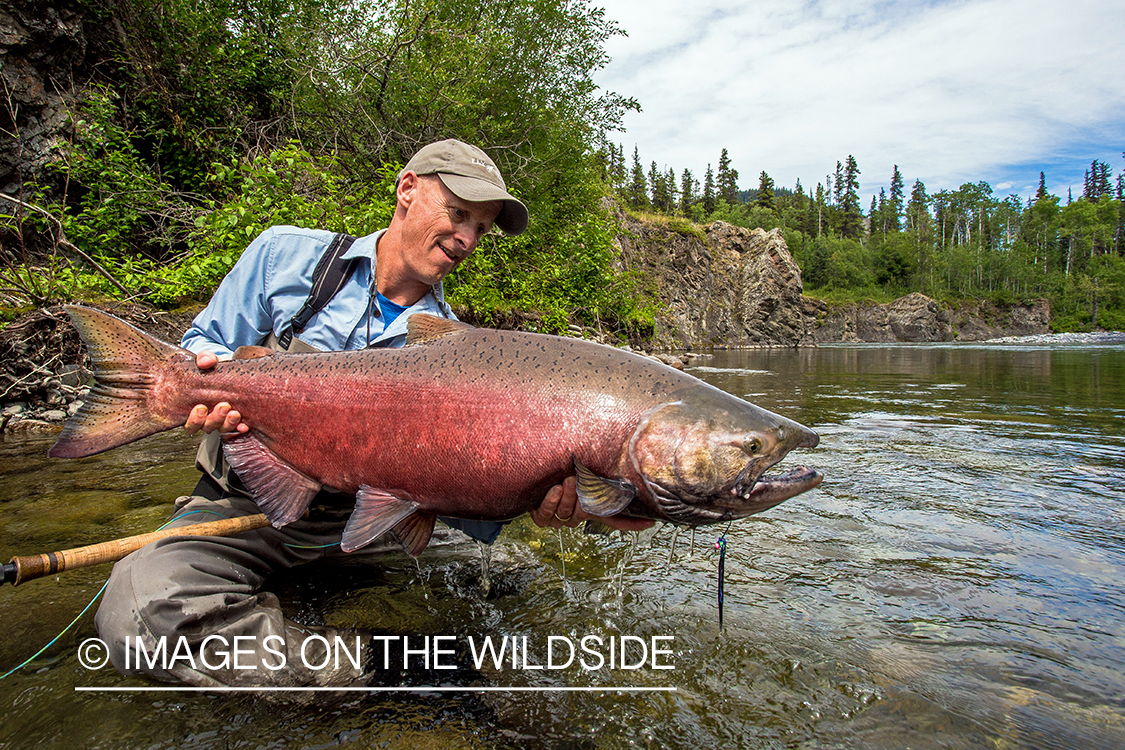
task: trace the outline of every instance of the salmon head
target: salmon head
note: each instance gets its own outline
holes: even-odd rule
[[[681,524],[697,525],[716,523],[758,513],[821,484],[824,475],[801,466],[785,474],[769,475],[765,473],[795,448],[817,446],[818,434],[798,423],[706,385],[683,388],[674,400],[655,406],[641,420],[629,444],[628,455],[634,471],[640,477],[660,516]]]

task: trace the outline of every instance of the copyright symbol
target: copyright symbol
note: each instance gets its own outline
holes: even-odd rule
[[[78,650],[78,659],[80,664],[85,668],[89,670],[98,670],[105,666],[109,660],[109,654],[105,643],[98,638],[88,638],[81,643]]]

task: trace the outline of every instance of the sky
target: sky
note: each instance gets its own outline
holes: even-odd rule
[[[853,154],[860,168],[861,204],[866,212],[873,194],[888,187],[896,163],[904,178],[907,198],[916,178],[923,181],[929,194],[984,180],[998,197],[1034,194],[1042,170],[1049,191],[1066,201],[1068,187],[1080,196],[1085,171],[1094,159],[1109,163],[1114,178],[1125,169],[1125,55],[1120,44],[1125,33],[1125,0],[998,0],[911,2],[904,0],[692,0],[591,0],[627,33],[606,43],[611,62],[594,78],[603,89],[640,100],[643,112],[626,114],[623,131],[609,136],[624,147],[628,166],[635,146],[646,171],[654,159],[659,169],[690,170],[700,182],[709,163],[716,169],[722,148],[727,148],[742,189],[757,188],[763,169],[779,187],[794,187],[798,177],[807,191],[835,170],[836,163]]]

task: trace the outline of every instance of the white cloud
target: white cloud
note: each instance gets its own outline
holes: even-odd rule
[[[751,4],[702,0],[691,6],[665,1],[606,0],[607,16],[618,21],[630,36],[610,41],[611,64],[598,78],[603,87],[640,100],[645,112],[626,116],[627,132],[616,137],[630,153],[637,143],[643,163],[691,169],[699,178],[727,147],[743,187],[756,187],[758,173],[765,169],[779,185],[814,184],[851,153],[860,164],[864,194],[879,191],[897,163],[909,183],[920,177],[931,191],[983,180],[1024,192],[1033,191],[1042,168],[1053,191],[1065,194],[1065,181],[1081,183],[1082,170],[1094,158],[1109,162],[1115,173],[1121,170],[1125,136],[1125,79],[1118,73],[1116,39],[1125,24],[1125,4],[1104,1],[984,0],[980,2],[782,2]]]

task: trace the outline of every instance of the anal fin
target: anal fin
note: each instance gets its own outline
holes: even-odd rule
[[[413,501],[384,490],[362,485],[357,493],[355,507],[346,524],[341,541],[341,549],[345,552],[350,552],[360,549],[384,534],[395,529],[402,522],[417,511],[417,504]]]
[[[301,517],[316,494],[323,487],[320,483],[297,470],[283,460],[251,434],[223,436],[223,451],[227,461],[253,496],[255,501],[274,527],[281,527]]]
[[[601,477],[583,465],[577,458],[572,458],[577,475],[577,493],[580,505],[586,513],[599,516],[610,516],[620,512],[635,498],[637,491],[635,486],[629,482]]]

